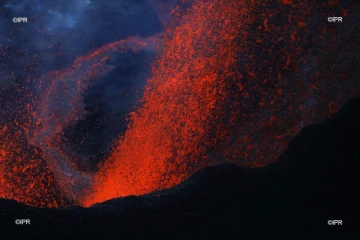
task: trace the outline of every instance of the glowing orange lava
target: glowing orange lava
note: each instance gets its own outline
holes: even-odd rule
[[[222,1],[197,1],[193,7],[182,14],[179,25],[167,33],[164,44],[164,50],[154,64],[152,70],[152,77],[148,80],[141,107],[131,115],[131,123],[112,155],[105,164],[94,186],[94,194],[84,202],[87,205],[120,196],[144,194],[155,190],[172,186],[183,180],[199,168],[217,163],[216,159],[210,157],[211,148],[215,146],[218,136],[213,136],[214,122],[224,111],[220,109],[227,93],[222,90],[227,79],[240,77],[239,73],[233,70],[236,66],[236,60],[239,47],[236,42],[246,17],[246,6],[238,0]]]
[[[112,70],[115,67],[106,63],[118,54],[127,50],[138,51],[146,49],[152,51],[158,51],[161,47],[161,34],[144,39],[137,37],[132,37],[108,44],[85,56],[78,57],[73,64],[73,66],[62,71],[56,71],[44,76],[40,85],[39,102],[33,113],[33,121],[36,127],[29,134],[29,142],[41,148],[43,157],[46,161],[48,166],[54,174],[57,182],[66,198],[76,202],[78,197],[83,195],[83,191],[87,190],[91,186],[92,174],[83,172],[78,170],[74,161],[75,156],[65,148],[61,146],[63,131],[67,126],[72,124],[75,120],[83,117],[85,113],[83,101],[83,95],[88,86],[93,83]]]
[[[0,127],[0,197],[10,198],[36,206],[64,206],[66,199],[85,206],[117,197],[143,194],[178,184],[200,168],[224,162],[231,162],[248,167],[260,167],[275,161],[291,139],[304,126],[321,120],[333,113],[349,98],[360,93],[360,82],[348,75],[342,67],[340,58],[345,48],[336,38],[337,34],[350,35],[316,20],[327,16],[318,16],[324,7],[334,7],[335,1],[303,1],[299,2],[288,0],[276,1],[202,0],[191,1],[186,9],[179,7],[174,10],[166,32],[163,45],[160,35],[144,39],[134,37],[108,44],[85,56],[77,58],[72,67],[44,76],[39,87],[37,107],[27,109],[32,120],[20,131],[17,123],[12,122]],[[89,86],[114,68],[107,61],[120,52],[148,50],[157,51],[163,48],[152,66],[152,76],[147,82],[143,96],[138,108],[129,116],[130,125],[111,150],[111,155],[100,167],[99,173],[85,173],[75,168],[73,153],[61,146],[62,135],[65,128],[84,116],[83,93]]]
[[[292,1],[278,2],[276,12],[267,2],[241,1],[236,0],[222,1],[218,0],[206,1],[197,0],[189,9],[175,9],[176,19],[169,26],[165,39],[164,50],[153,65],[152,76],[148,81],[142,101],[142,106],[130,116],[131,123],[126,132],[96,178],[93,187],[94,192],[84,199],[83,204],[88,206],[94,203],[121,196],[144,194],[159,189],[170,187],[184,180],[199,168],[227,161],[250,167],[260,167],[275,161],[291,139],[304,126],[329,116],[348,98],[360,92],[359,83],[351,79],[344,81],[340,80],[336,87],[344,94],[333,96],[334,89],[325,78],[320,78],[312,75],[313,69],[319,69],[319,64],[325,64],[325,57],[321,55],[321,63],[316,56],[306,53],[308,40],[314,37],[308,27],[307,20],[313,17],[308,7],[315,8],[308,2],[291,5]],[[335,32],[323,33],[329,39],[334,37]],[[289,15],[285,21],[282,17],[282,11]],[[328,104],[332,98],[339,104]],[[318,25],[318,29],[325,29],[325,25]],[[334,48],[332,54],[342,50]],[[328,3],[318,4],[320,8]],[[325,36],[315,36],[321,40]]]
[[[0,130],[0,196],[3,198],[12,199],[31,205],[43,207],[60,207],[65,205],[65,201],[62,199],[60,191],[57,188],[54,183],[55,182],[54,177],[50,170],[46,167],[46,163],[41,158],[39,150],[37,148],[29,147],[24,147],[26,139],[22,142],[17,140],[25,138],[20,132],[16,132],[12,127],[3,126]]]

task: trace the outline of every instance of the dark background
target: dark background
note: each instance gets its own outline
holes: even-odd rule
[[[230,239],[274,238],[279,239],[354,239],[356,220],[354,213],[356,204],[358,147],[359,139],[360,104],[358,97],[344,106],[339,112],[324,122],[306,127],[290,142],[289,147],[275,164],[259,169],[242,168],[234,165],[224,165],[203,170],[190,179],[175,188],[144,196],[115,199],[89,208],[71,207],[64,209],[41,209],[25,206],[11,200],[0,200],[0,210],[1,236],[10,239],[25,237],[44,239],[78,239],[82,236],[88,238],[147,238],[174,239],[195,238]],[[29,120],[25,110],[26,103],[33,104],[36,99],[39,80],[43,74],[71,65],[77,56],[90,52],[107,43],[135,35],[143,37],[151,36],[164,30],[163,24],[175,2],[168,1],[160,7],[156,1],[129,1],[112,2],[93,1],[89,4],[72,1],[1,1],[0,44],[1,51],[0,66],[1,81],[0,106],[0,124],[9,123],[16,119],[25,125]],[[86,117],[66,129],[64,138],[69,140],[66,147],[88,160],[75,162],[82,171],[95,171],[100,160],[105,158],[112,140],[126,129],[126,116],[135,107],[155,53],[144,50],[137,55],[130,51],[117,56],[112,63],[117,67],[86,91],[84,100],[87,111]],[[338,77],[342,71],[347,74],[341,79],[358,87],[359,65],[359,26],[358,15],[350,15],[349,21],[341,25],[329,25],[329,29],[338,30],[337,42],[330,37],[320,40],[317,36],[318,16],[322,14],[342,15],[335,7],[323,8],[319,2],[312,14],[314,18],[307,21],[315,27],[312,32],[298,38],[306,37],[308,41],[300,47],[305,48],[309,60],[301,70],[309,76],[321,68],[322,78]],[[339,90],[324,96],[325,102],[335,98],[350,98],[355,92],[345,93]],[[358,9],[357,1],[335,1],[350,12]],[[291,13],[291,6],[285,7],[276,1],[268,1],[267,10],[284,8]],[[31,218],[31,226],[16,226],[14,221],[19,218]],[[28,24],[12,24],[12,16],[28,17]],[[331,219],[342,219],[345,226],[328,226],[327,221]],[[254,49],[260,59],[266,59],[260,52],[267,46],[259,46]],[[25,141],[17,143],[22,145],[25,152],[33,148]],[[284,16],[275,14],[274,19],[280,27]],[[316,64],[309,58],[318,55],[323,60]],[[341,89],[341,85],[330,85],[326,88]],[[17,132],[23,129],[13,125],[12,131]],[[282,52],[274,51],[275,56],[282,56]],[[115,94],[124,91],[123,98]],[[269,69],[263,69],[263,73],[269,74]]]
[[[177,1],[147,1],[143,0],[133,1],[102,1],[97,0],[89,2],[81,1],[54,1],[50,2],[36,1],[1,1],[0,19],[0,48],[2,53],[0,65],[2,90],[0,94],[1,114],[1,124],[11,122],[16,117],[22,124],[30,120],[25,115],[24,102],[30,104],[35,107],[39,101],[40,91],[40,83],[55,81],[47,78],[45,74],[71,66],[77,57],[85,55],[108,43],[134,36],[145,38],[163,31],[171,9]],[[64,137],[63,141],[69,143],[62,146],[77,155],[81,155],[86,160],[75,162],[82,171],[95,171],[99,161],[106,158],[109,147],[116,136],[123,133],[126,128],[126,118],[129,112],[133,110],[142,92],[142,88],[149,74],[149,67],[156,53],[145,49],[135,53],[130,50],[118,55],[112,59],[111,64],[116,68],[87,89],[84,95],[84,100],[86,113],[83,119],[64,129]],[[19,24],[11,22],[14,16],[23,16],[29,18],[27,23]]]

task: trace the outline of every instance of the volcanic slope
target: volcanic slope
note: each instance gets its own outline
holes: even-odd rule
[[[358,180],[358,168],[354,165],[360,156],[358,149],[360,130],[360,97],[349,101],[333,115],[325,121],[305,127],[298,136],[291,141],[288,148],[275,163],[263,168],[246,168],[228,164],[202,169],[186,181],[172,188],[137,197],[118,198],[94,205],[90,208],[74,207],[63,209],[49,209],[29,207],[11,200],[0,200],[0,210],[1,236],[5,239],[31,238],[46,239],[78,239],[82,237],[88,239],[154,239],[202,239],[206,238],[215,239],[259,239],[275,237],[285,239],[353,239],[355,220],[353,212],[356,200],[354,196]],[[14,219],[31,219],[31,226],[17,226]],[[328,220],[343,220],[343,226],[328,226]]]

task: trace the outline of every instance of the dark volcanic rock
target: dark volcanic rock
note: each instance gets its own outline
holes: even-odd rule
[[[11,200],[0,200],[0,218],[2,239],[16,239],[20,238],[39,239],[207,239],[354,239],[355,229],[355,195],[358,184],[358,169],[354,164],[360,157],[358,147],[360,132],[360,97],[350,101],[328,120],[305,128],[297,137],[290,142],[288,150],[280,157],[279,161],[267,167],[255,169],[245,168],[230,164],[226,164],[201,170],[188,180],[173,188],[138,197],[130,197],[115,199],[88,208],[74,207],[63,209],[40,209],[26,206]],[[31,225],[16,226],[15,219],[31,219]],[[328,226],[328,220],[343,220],[343,226]]]

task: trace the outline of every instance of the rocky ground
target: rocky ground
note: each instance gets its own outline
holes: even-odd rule
[[[44,209],[29,207],[10,200],[0,200],[0,218],[2,239],[18,239],[22,238],[39,239],[248,239],[354,239],[356,220],[354,211],[357,203],[356,192],[358,185],[358,170],[356,162],[359,158],[358,146],[360,130],[360,97],[347,102],[340,110],[327,120],[304,128],[300,134],[290,142],[289,147],[276,163],[264,168],[244,168],[229,164],[203,169],[186,181],[173,188],[142,196],[114,199],[88,208],[74,207],[63,209]],[[15,219],[30,219],[30,225],[15,225]],[[343,226],[328,226],[328,220],[343,220]]]

